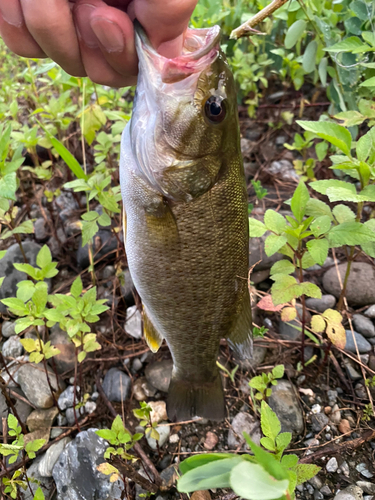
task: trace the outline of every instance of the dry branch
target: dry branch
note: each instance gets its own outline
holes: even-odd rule
[[[234,30],[232,32],[230,36],[231,39],[238,39],[245,36],[250,36],[250,35],[258,32],[252,28],[263,21],[279,8],[285,4],[289,0],[273,0],[272,2],[260,11],[254,16]]]

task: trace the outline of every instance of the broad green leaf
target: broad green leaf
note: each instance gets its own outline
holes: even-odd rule
[[[371,257],[375,258],[375,242],[370,242],[362,245],[361,246],[362,250],[368,255]],[[364,223],[366,227],[370,228],[375,234],[375,219],[370,219]]]
[[[266,228],[264,224],[256,219],[252,218],[249,218],[249,231],[250,237],[259,237],[263,236],[266,231]]]
[[[247,434],[245,431],[243,434],[247,443],[251,449],[256,459],[258,464],[269,474],[274,478],[280,480],[284,479],[288,476],[286,472],[274,455],[268,453],[259,446],[254,443]]]
[[[264,219],[264,223],[267,229],[276,233],[279,234],[284,230],[287,224],[287,223],[284,217],[280,214],[274,210],[267,210],[265,213]]]
[[[319,77],[323,87],[326,87],[327,83],[327,72],[328,62],[328,58],[324,57],[323,57],[320,62],[318,68]]]
[[[289,432],[285,432],[281,433],[277,436],[276,441],[277,449],[280,451],[282,451],[288,447],[290,443],[292,438],[292,434]]]
[[[6,199],[16,201],[17,199],[15,194],[17,190],[17,178],[16,173],[10,173],[0,178],[0,196]]]
[[[267,437],[271,438],[272,441],[275,441],[277,436],[281,430],[281,425],[279,420],[275,413],[264,400],[261,403],[261,426],[263,434]]]
[[[297,484],[301,484],[307,481],[316,475],[321,469],[322,468],[313,464],[297,464],[294,469],[297,475]]]
[[[329,242],[331,247],[339,247],[345,245],[353,246],[358,245],[372,241],[375,241],[375,235],[373,231],[368,227],[361,223],[352,221],[353,222],[345,222],[338,225],[332,228],[328,235]]]
[[[317,262],[313,257],[309,251],[308,251],[306,252],[305,252],[302,258],[302,267],[303,269],[307,269],[316,264],[317,264]],[[299,265],[299,261],[297,261],[297,266],[300,267]]]
[[[372,127],[369,131],[358,140],[356,144],[356,151],[358,160],[365,162],[370,156],[370,163],[373,163],[374,159],[375,151],[375,127]]]
[[[270,256],[274,254],[283,246],[284,246],[288,239],[284,236],[278,236],[274,234],[271,234],[266,238],[265,243],[265,252],[267,256]]]
[[[279,261],[278,261],[271,267],[270,272],[271,275],[278,274],[290,274],[294,272],[295,270],[295,266],[289,261],[284,259]]]
[[[339,148],[344,154],[350,157],[350,153],[352,140],[350,132],[345,128],[340,125],[333,123],[325,121],[318,122],[308,121],[302,121],[298,120],[297,122],[303,129],[307,130],[316,134],[321,138],[331,143],[335,146]]]
[[[285,275],[285,277],[279,280],[274,283],[271,290],[272,300],[275,306],[289,302],[293,299],[297,298],[303,294],[302,290],[300,286],[297,282],[295,278],[291,276]]]
[[[350,110],[350,111],[341,112],[333,116],[337,119],[341,121],[342,121],[342,125],[346,127],[351,127],[356,125],[360,125],[365,119],[365,115],[364,117],[360,112],[354,110]]]
[[[352,192],[352,193],[356,193],[356,189],[354,185],[348,182],[335,179],[325,180],[311,182],[310,185],[314,190],[321,194],[326,195],[329,188],[341,188],[346,189]]]
[[[71,293],[73,297],[78,298],[81,294],[83,290],[83,285],[80,276],[78,276],[74,281],[71,287],[70,292]]]
[[[310,198],[307,187],[303,181],[301,181],[295,191],[291,200],[291,208],[294,216],[300,224],[306,212],[306,206]]]
[[[19,424],[18,420],[17,419],[13,414],[9,413],[7,420],[8,426],[11,429],[15,430],[18,428]]]
[[[325,141],[321,141],[315,145],[315,149],[318,160],[321,161],[326,157],[328,149],[329,144]]]
[[[306,22],[304,20],[300,19],[300,20],[295,21],[289,28],[286,34],[284,43],[286,49],[291,49],[298,41],[301,38],[305,31],[306,26]]]
[[[360,0],[356,0],[356,1],[351,2],[349,6],[350,8],[360,20],[364,21],[368,21],[370,13],[366,3]]]
[[[324,215],[319,217],[318,217],[311,223],[310,228],[312,232],[316,238],[327,232],[328,232],[331,227],[331,219],[328,215]]]
[[[303,68],[306,73],[311,73],[315,68],[315,62],[317,51],[318,45],[316,41],[312,40],[307,46],[304,53],[302,60],[302,64]]]
[[[321,298],[322,294],[320,288],[316,285],[312,283],[308,282],[304,282],[300,284],[300,289],[302,290],[302,294],[304,294],[310,297],[315,298]]]
[[[298,458],[296,455],[292,454],[290,455],[286,455],[282,458],[281,462],[283,466],[289,468],[294,467],[296,466],[298,462]]]
[[[350,208],[345,205],[339,204],[340,205],[336,205],[333,209],[333,214],[335,217],[338,223],[348,222],[356,220],[355,219],[355,215]]]
[[[284,365],[280,364],[281,365],[276,365],[272,370],[272,375],[275,379],[279,379],[283,377],[284,375],[285,368]]]
[[[317,239],[315,240],[311,240],[306,243],[306,245],[311,255],[314,259],[319,265],[323,265],[328,255],[329,244],[327,239]]]
[[[344,201],[355,202],[359,202],[364,201],[362,196],[356,192],[352,189],[348,189],[343,187],[335,188],[337,187],[331,187],[327,189],[326,194],[331,202]]]
[[[51,252],[48,246],[44,245],[39,252],[36,259],[36,263],[40,268],[44,268],[45,267],[52,262],[52,257]]]
[[[323,49],[329,52],[349,52],[353,54],[367,52],[372,48],[370,46],[362,42],[359,38],[355,36],[351,36],[342,41]]]
[[[275,445],[274,440],[268,437],[262,437],[260,440],[260,444],[266,449],[273,452],[274,451],[276,450],[276,446]]]
[[[321,216],[326,215],[333,219],[331,210],[329,206],[325,203],[319,200],[311,197],[306,206],[306,214],[310,216],[318,217]]]
[[[180,492],[187,493],[195,491],[216,488],[227,488],[231,486],[230,481],[230,474],[233,468],[242,461],[241,457],[235,455],[230,458],[214,461],[193,469],[189,471],[180,478],[177,483],[177,490]]]
[[[38,487],[34,495],[34,496],[33,500],[45,500],[45,496],[41,487]]]
[[[372,77],[368,79],[359,84],[360,87],[375,87],[375,77]]]
[[[88,222],[84,221],[82,224],[82,247],[84,247],[95,235],[99,230],[99,229],[98,225],[96,221]]]
[[[233,454],[225,453],[208,453],[204,454],[192,456],[186,459],[180,463],[179,467],[182,474],[186,474],[187,472],[196,468],[214,461],[221,460],[233,457]]]
[[[232,471],[230,475],[230,486],[236,494],[245,499],[254,500],[274,500],[279,498],[286,493],[289,483],[288,479],[277,480],[267,473],[260,465],[244,461],[241,462]]]

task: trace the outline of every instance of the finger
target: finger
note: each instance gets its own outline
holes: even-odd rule
[[[70,5],[67,0],[20,0],[23,13],[26,25],[30,33],[45,53],[71,75],[78,76],[85,76],[84,66],[81,59],[79,45],[73,21]]]
[[[135,0],[133,6],[136,18],[138,19],[148,34],[150,41],[158,52],[166,57],[173,58],[181,54],[184,38],[183,34],[187,27],[192,13],[197,3],[197,0]]]
[[[19,0],[0,0],[0,34],[6,44],[12,52],[24,57],[39,58],[46,57],[44,52],[30,34],[25,24],[21,6]]]
[[[115,87],[132,86],[136,81],[137,66],[134,62],[134,48],[129,50],[128,37],[131,36],[131,44],[134,45],[133,36],[133,28],[129,19],[124,13],[107,6],[100,0],[79,0],[74,9],[74,16],[79,39],[82,58],[86,73],[94,82]],[[95,17],[97,10],[100,16]],[[92,20],[96,31],[92,28]],[[108,10],[109,8],[109,18],[107,18]]]

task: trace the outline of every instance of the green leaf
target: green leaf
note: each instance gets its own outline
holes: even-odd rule
[[[283,259],[284,260],[277,261],[271,268],[270,273],[271,275],[278,274],[290,274],[294,272],[295,271],[295,267],[290,261]]]
[[[98,225],[96,221],[88,222],[84,221],[82,225],[82,247],[84,247],[95,235],[99,230],[99,229]]]
[[[112,444],[116,444],[111,442],[113,441],[116,442],[116,432],[113,431],[108,429],[102,429],[94,432],[100,437],[108,441]]]
[[[264,468],[257,464],[251,463],[247,461],[243,461],[235,466],[231,472],[230,477],[230,486],[236,494],[245,499],[268,500],[273,500],[278,499],[286,493],[289,483],[288,479],[277,480],[265,471]]]
[[[124,430],[124,425],[121,417],[119,416],[121,415],[117,415],[112,424],[111,429],[113,431],[117,433],[125,431]]]
[[[362,87],[374,87],[375,85],[375,77],[372,77],[362,82],[359,86]]]
[[[272,370],[272,376],[276,379],[281,379],[284,375],[285,368],[284,365],[280,364],[281,365],[276,365]]]
[[[375,127],[372,127],[369,131],[358,140],[356,144],[356,151],[358,160],[365,162],[370,156],[370,163],[374,163],[375,149]]]
[[[310,216],[317,217],[325,215],[329,216],[333,221],[332,213],[330,207],[325,203],[319,200],[311,197],[306,206],[306,214]]]
[[[102,226],[110,226],[111,224],[111,219],[108,215],[107,213],[103,213],[98,219],[98,224]]]
[[[271,234],[266,238],[265,243],[265,252],[267,256],[270,256],[274,254],[283,246],[284,246],[288,239],[284,236],[278,236],[274,234]]]
[[[264,221],[265,225],[267,229],[276,233],[279,234],[284,230],[287,224],[287,223],[284,217],[280,214],[274,210],[268,210],[265,212]]]
[[[292,454],[290,455],[286,455],[282,458],[281,462],[283,466],[289,468],[294,467],[296,466],[298,462],[298,458],[296,455]]]
[[[8,416],[8,417],[7,421],[9,429],[17,430],[19,426],[19,423],[17,419],[14,415],[10,413]]]
[[[339,204],[340,205],[336,205],[333,209],[333,214],[339,224],[346,222],[354,221],[355,219],[355,215],[350,208],[345,205]]]
[[[251,449],[259,465],[269,474],[274,478],[279,480],[284,479],[288,476],[285,470],[281,465],[274,455],[268,453],[259,446],[256,445],[244,431],[244,436],[247,443]]]
[[[350,132],[345,128],[340,125],[333,123],[325,121],[318,122],[308,121],[302,121],[298,120],[297,123],[304,129],[314,133],[319,137],[331,143],[335,146],[339,148],[344,154],[350,157],[350,153],[352,140]]]
[[[349,52],[353,54],[367,52],[372,48],[368,45],[363,43],[359,38],[355,36],[351,36],[342,41],[328,47],[323,50],[330,52]]]
[[[304,282],[300,284],[300,286],[302,293],[310,297],[315,298],[321,298],[322,294],[320,288],[316,285],[312,283],[308,282]]]
[[[328,149],[328,143],[324,141],[320,142],[315,145],[315,150],[318,160],[321,161],[326,157]]]
[[[83,285],[80,276],[78,276],[74,281],[71,287],[70,291],[73,297],[78,298],[81,294],[83,290]]]
[[[26,339],[21,339],[20,341],[26,351],[30,353],[36,350],[37,342],[39,342],[34,339],[30,338],[24,338]]]
[[[313,234],[316,238],[326,233],[330,230],[331,226],[331,219],[328,215],[324,215],[319,217],[318,217],[311,223],[310,228]]]
[[[265,436],[269,438],[273,441],[275,441],[277,436],[281,430],[281,425],[279,420],[275,413],[264,400],[261,403],[261,425],[262,431]]]
[[[365,115],[364,117],[360,112],[354,110],[350,110],[350,111],[341,112],[333,116],[337,119],[341,121],[342,121],[342,125],[346,127],[351,127],[356,125],[360,125],[365,119]]]
[[[362,245],[361,246],[362,250],[368,255],[371,257],[375,258],[375,242],[370,242]],[[363,224],[370,229],[375,233],[375,219],[370,219]]]
[[[99,218],[99,216],[98,212],[94,211],[90,211],[85,213],[81,216],[83,220],[90,222],[95,221]]]
[[[291,207],[293,214],[299,223],[301,223],[304,216],[306,212],[306,206],[310,198],[307,187],[303,181],[301,181],[295,191],[291,200]]]
[[[260,440],[260,444],[266,449],[270,451],[276,451],[274,440],[268,437],[262,437]],[[271,392],[272,394],[272,391]]]
[[[44,245],[39,252],[36,259],[36,263],[40,268],[44,268],[45,267],[52,262],[52,256],[49,247],[46,245]]]
[[[286,49],[291,49],[298,41],[301,38],[305,31],[306,25],[307,24],[304,20],[300,19],[300,20],[295,21],[289,28],[286,34],[285,40],[284,44]]]
[[[250,237],[259,237],[263,236],[266,231],[266,228],[264,224],[256,219],[250,218],[249,219],[249,231]]]
[[[303,292],[300,286],[294,277],[285,275],[284,279],[280,279],[274,283],[271,289],[272,301],[275,306],[289,302],[293,299],[298,298]]]
[[[45,500],[45,497],[42,489],[40,488],[42,487],[38,487],[34,495],[34,496],[33,500]]]
[[[321,81],[323,87],[326,87],[327,83],[327,72],[328,62],[328,58],[324,57],[325,58],[322,58],[319,64],[318,69],[319,77]],[[319,157],[318,155],[318,159],[321,161]]]
[[[306,73],[311,73],[315,68],[315,63],[318,45],[316,41],[314,40],[307,45],[302,60],[302,64],[303,68]]]
[[[297,475],[297,485],[305,482],[314,477],[321,469],[322,468],[313,464],[297,464],[294,469],[294,473],[295,471]]]
[[[369,20],[369,11],[365,2],[358,0],[351,2],[349,6],[350,8],[360,20],[365,21]]]
[[[195,491],[216,488],[226,488],[230,487],[230,473],[234,467],[242,461],[241,457],[234,455],[231,458],[221,459],[202,465],[191,470],[184,474],[177,482],[177,490],[180,492],[187,493]]]
[[[288,447],[291,441],[292,435],[290,432],[285,432],[279,434],[276,439],[276,443],[278,451],[281,452]]]
[[[311,255],[314,259],[319,265],[323,265],[328,255],[329,245],[328,240],[326,239],[321,239],[317,240],[311,240],[306,243],[306,245]]]
[[[353,193],[357,193],[354,185],[348,182],[335,179],[330,180],[324,180],[311,182],[310,185],[314,190],[321,194],[326,195],[328,189],[333,188],[342,188],[350,191]]]
[[[3,198],[10,200],[16,201],[17,199],[15,194],[17,190],[17,178],[16,173],[10,173],[0,178],[0,196]]]
[[[345,245],[353,246],[358,245],[372,241],[375,241],[375,233],[369,228],[363,224],[354,221],[352,222],[346,222],[342,223],[337,226],[333,227],[329,233],[328,232],[328,237],[331,247],[339,247]]]

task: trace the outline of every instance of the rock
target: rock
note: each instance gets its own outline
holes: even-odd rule
[[[120,402],[125,401],[128,397],[130,392],[131,382],[131,378],[122,371],[116,368],[109,369],[104,378],[103,384],[102,386],[105,393],[109,400],[115,402]]]
[[[101,261],[111,255],[113,251],[117,249],[118,242],[116,237],[110,230],[104,229],[99,229],[93,239],[93,244],[94,262],[96,262],[100,259]],[[77,253],[77,264],[81,269],[85,268],[89,266],[89,256],[88,245],[82,246],[82,241],[80,238],[79,247]],[[122,238],[121,233],[118,233],[119,237]]]
[[[366,481],[357,481],[356,485],[362,489],[364,493],[366,493],[370,495],[375,495],[375,483]]]
[[[253,356],[251,359],[241,360],[235,360],[239,365],[242,370],[247,371],[254,371],[261,364],[262,364],[265,358],[267,350],[267,348],[256,344],[254,344],[253,351]]]
[[[353,363],[350,359],[346,358],[344,358],[343,361],[344,364],[347,372],[350,378],[355,381],[355,380],[359,380],[362,379],[362,375],[357,371]]]
[[[162,421],[167,421],[168,419],[166,408],[166,402],[164,401],[151,401],[148,403],[152,410],[150,416],[152,422],[154,423],[154,422],[158,423]]]
[[[50,428],[43,428],[45,429],[40,429],[29,433],[25,435],[24,440],[25,445],[35,440],[43,439],[46,443],[49,441],[50,435]]]
[[[330,488],[328,487],[330,486],[324,485],[320,490],[321,493],[325,496],[331,496],[332,494],[332,492]]]
[[[46,477],[52,477],[52,471],[55,465],[66,445],[72,441],[70,437],[65,437],[56,443],[52,445],[42,457],[41,461],[39,463],[39,472],[41,476]]]
[[[24,424],[25,423],[32,409],[32,407],[27,404],[23,401],[8,393],[10,396],[15,406],[18,415]],[[0,391],[0,422],[2,418],[7,418],[8,414],[13,412],[8,410],[9,408],[6,399]],[[13,388],[12,391],[24,397],[22,391],[17,388]],[[2,433],[2,426],[0,426],[0,436]]]
[[[340,468],[343,474],[347,477],[349,477],[350,473],[350,471],[348,463],[345,461],[341,464]]]
[[[269,278],[270,273],[269,269],[265,269],[263,270],[257,271],[251,274],[251,281],[256,285],[264,281]]]
[[[363,496],[362,495],[362,491],[358,486],[350,485],[348,487],[336,494],[333,500],[362,500]]]
[[[365,354],[371,351],[371,345],[362,335],[355,331],[354,330],[354,334],[358,348],[359,353],[361,354]],[[350,330],[346,330],[346,341],[345,350],[350,351],[348,352],[356,353],[356,348],[354,343],[352,331]]]
[[[281,253],[276,253],[269,257],[265,255],[264,249],[264,245],[266,237],[269,236],[270,232],[266,232],[263,236],[258,238],[254,238],[250,236],[249,245],[250,259],[249,263],[249,267],[255,265],[253,272],[261,271],[265,269],[270,269],[275,262],[285,257]],[[255,263],[260,262],[257,264]]]
[[[58,403],[59,409],[63,411],[74,406],[74,386],[68,386],[60,395],[58,399]],[[79,402],[78,394],[76,394],[76,402]],[[79,392],[79,388],[77,386],[77,392]]]
[[[332,412],[330,416],[330,420],[336,425],[337,425],[340,423],[341,419],[341,412],[337,404],[336,403],[332,409]]]
[[[306,301],[306,305],[307,307],[316,311],[320,313],[322,313],[327,309],[331,308],[332,310],[335,306],[336,302],[336,298],[332,295],[327,294],[322,296],[320,299],[314,298],[307,298]]]
[[[372,319],[374,319],[375,317],[375,304],[373,304],[366,310],[364,314],[368,317]]]
[[[301,433],[304,427],[303,414],[299,404],[296,392],[294,387],[288,380],[279,380],[277,385],[272,388],[272,393],[269,399],[269,405],[277,415],[281,423],[281,432],[291,432],[297,434]]]
[[[346,419],[342,419],[340,423],[339,424],[338,428],[340,432],[340,433],[345,434],[350,432],[351,430],[350,422]]]
[[[70,427],[76,423],[76,416],[78,421],[79,421],[81,417],[85,414],[85,409],[86,408],[82,407],[78,409],[77,408],[74,414],[74,408],[67,408],[65,412],[67,423]]]
[[[142,369],[143,365],[140,359],[136,357],[136,358],[133,359],[132,366],[132,373],[136,373]]]
[[[133,390],[134,396],[137,401],[143,401],[148,397],[154,397],[157,391],[147,380],[145,377],[141,377],[134,382]]]
[[[365,337],[371,338],[370,337],[375,337],[375,327],[371,320],[365,316],[361,314],[354,314],[353,317],[353,321],[355,329]]]
[[[97,407],[97,404],[93,401],[87,401],[84,406],[85,410],[88,414],[94,413]]]
[[[283,181],[290,182],[299,182],[299,176],[295,171],[292,163],[288,160],[283,159],[285,160],[273,161],[268,169],[268,173],[274,176]]]
[[[51,251],[53,258],[57,259],[60,255],[63,249],[62,245],[66,244],[67,238],[64,231],[60,226],[56,231],[56,236],[51,236],[47,242],[47,245]]]
[[[329,402],[329,404],[332,406],[337,402],[338,392],[335,390],[329,390],[327,391],[327,395]]]
[[[203,445],[206,450],[213,450],[217,444],[219,439],[218,438],[218,437],[214,432],[208,431]]]
[[[367,366],[369,362],[370,355],[368,354],[362,354],[361,356],[360,354],[360,359],[363,364]]]
[[[27,399],[35,406],[42,409],[50,408],[53,404],[53,398],[51,394],[43,364],[34,365],[36,364],[26,364],[21,366],[18,372],[18,381]],[[56,399],[65,387],[63,382],[58,383],[55,375],[52,371],[48,371],[49,379],[55,394]]]
[[[50,337],[51,345],[59,349],[60,353],[53,358],[56,365],[57,372],[60,374],[74,370],[75,364],[75,347],[71,340],[66,332],[62,330],[56,325],[52,330]]]
[[[243,436],[243,432],[247,432],[252,439],[256,444],[260,443],[261,434],[260,429],[260,424],[258,420],[253,416],[247,413],[243,412],[239,412],[233,419],[231,425],[228,435],[228,445],[229,449],[235,449],[240,446],[245,449],[249,449],[249,448]]]
[[[316,433],[317,433],[323,430],[330,422],[329,418],[323,413],[319,413],[317,414],[313,414],[311,418],[312,426],[312,431]]]
[[[170,359],[156,362],[148,365],[145,370],[145,375],[148,382],[154,387],[159,390],[163,392],[168,392],[170,382],[172,375],[173,361]]]
[[[5,341],[2,347],[2,353],[4,357],[9,358],[16,358],[22,355],[24,350],[24,349],[22,345],[18,336],[15,335],[10,337],[7,341]]]
[[[2,299],[16,296],[17,288],[17,283],[26,279],[27,279],[27,274],[17,270],[13,267],[13,263],[24,263],[24,259],[18,243],[16,243],[9,247],[4,257],[0,261],[0,276],[6,276],[0,288],[0,299]],[[33,266],[36,266],[36,257],[41,248],[42,247],[33,242],[29,241],[21,242],[29,263]],[[0,301],[0,312],[5,313],[7,309]]]
[[[29,479],[33,479],[38,482],[30,481],[30,487],[33,493],[32,495],[28,487],[22,494],[22,500],[34,500],[34,495],[39,486],[40,486],[44,494],[45,498],[49,498],[54,489],[54,484],[51,478],[42,477],[39,472],[39,465],[42,459],[43,458],[38,456],[32,461],[32,465],[27,469],[27,475]]]
[[[356,394],[359,399],[367,399],[368,397],[366,389],[364,385],[360,382],[361,383],[357,383],[354,389]]]
[[[356,466],[356,470],[362,475],[367,478],[370,479],[374,476],[368,469],[367,465],[365,463],[361,463]]]
[[[1,331],[3,337],[8,338],[12,336],[17,335],[15,331],[15,322],[7,321],[2,322]]]
[[[46,410],[40,410],[42,409],[32,411],[28,417],[26,423],[28,429],[32,432],[39,430],[43,430],[48,429],[52,426],[53,422],[58,414],[58,409],[54,407]]]
[[[284,340],[291,340],[293,341],[301,339],[301,325],[299,321],[295,320],[291,321],[287,323],[280,320],[279,325],[279,331],[280,337]],[[306,310],[306,324],[310,323],[311,319],[310,313]],[[302,306],[297,303],[296,308],[300,316],[302,316]]]
[[[126,311],[126,316],[125,331],[131,336],[136,339],[142,339],[142,317],[141,313],[136,305],[128,307]]]
[[[375,270],[372,265],[364,262],[353,262],[347,284],[347,300],[349,305],[361,307],[375,302],[375,288],[371,285],[375,280]],[[327,270],[323,277],[323,286],[326,291],[338,298],[339,298],[341,291],[341,287],[337,276],[336,267],[332,267],[331,269]],[[347,267],[347,263],[337,265],[342,279],[343,281]]]
[[[178,443],[180,439],[178,434],[171,434],[169,438],[169,442],[172,444],[174,444]]]
[[[35,239],[40,242],[43,242],[47,240],[49,236],[48,229],[48,224],[46,224],[46,222],[43,217],[41,217],[36,220],[34,224],[34,231]]]
[[[160,474],[161,479],[165,482],[167,488],[170,489],[174,487],[175,487],[177,481],[180,476],[178,469],[178,465],[173,464],[164,469]]]
[[[121,293],[124,298],[127,305],[130,306],[134,304],[134,297],[135,287],[129,271],[127,268],[119,277],[120,284],[121,288]]]
[[[329,459],[326,465],[326,468],[327,472],[332,473],[336,472],[338,468],[337,458],[333,457]]]
[[[159,437],[158,441],[159,447],[162,447],[168,440],[170,432],[170,426],[168,425],[163,425],[161,424],[154,429],[159,433]],[[149,435],[149,433],[146,433],[146,439],[151,449],[156,450],[157,450],[157,444],[156,440]]]
[[[105,500],[109,500],[116,499],[121,497],[121,492],[117,483],[110,483],[110,477],[103,474],[97,470],[97,466],[105,462],[104,453],[108,446],[107,442],[95,434],[95,429],[89,429],[78,434],[74,440],[67,444],[57,460],[52,472],[56,485],[58,496],[58,500],[92,500],[96,499]]]

